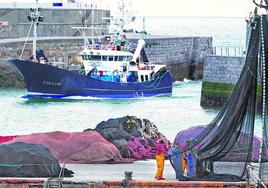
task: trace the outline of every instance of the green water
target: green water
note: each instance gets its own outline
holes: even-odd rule
[[[26,94],[26,89],[0,89],[0,95],[1,113],[0,117],[1,135],[7,135],[28,134],[36,132],[42,132],[59,130],[62,131],[82,131],[88,128],[94,128],[100,122],[107,119],[119,117],[127,115],[133,115],[142,118],[146,118],[155,123],[161,132],[162,132],[172,141],[178,132],[189,127],[209,123],[218,111],[211,109],[204,109],[200,106],[201,82],[192,82],[186,83],[182,82],[178,82],[174,84],[172,96],[155,97],[146,99],[57,99],[24,99],[20,97]]]

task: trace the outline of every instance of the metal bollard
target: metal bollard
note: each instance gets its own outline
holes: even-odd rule
[[[131,181],[132,180],[132,176],[133,172],[129,171],[125,171],[124,174],[125,172],[125,180],[127,181]]]

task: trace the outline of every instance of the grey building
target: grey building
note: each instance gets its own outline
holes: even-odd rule
[[[54,7],[52,2],[51,4],[39,4],[38,7],[42,7],[42,15],[45,16],[44,22],[40,23],[38,30],[38,36],[42,37],[55,36],[79,36],[79,32],[71,27],[91,26],[96,27],[95,31],[99,34],[106,33],[108,32],[108,26],[110,23],[110,19],[102,19],[105,18],[110,17],[110,10],[106,10],[98,7],[97,5],[91,4],[65,3],[55,6]],[[29,14],[31,7],[35,8],[37,6],[35,4],[2,3],[0,6],[0,39],[9,38],[26,37],[28,33],[30,27],[30,23],[27,18]],[[90,35],[92,30],[88,30],[86,34]],[[29,35],[32,36],[32,33]]]

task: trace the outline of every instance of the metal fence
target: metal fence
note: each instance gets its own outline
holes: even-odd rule
[[[245,56],[245,48],[241,46],[214,46],[213,49],[213,53],[214,55],[225,56]]]

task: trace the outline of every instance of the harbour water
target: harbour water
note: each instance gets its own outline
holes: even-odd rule
[[[29,134],[35,132],[42,132],[59,130],[64,131],[82,131],[88,128],[93,128],[102,121],[111,118],[115,118],[127,115],[133,115],[142,118],[146,118],[156,124],[160,131],[164,133],[172,141],[177,133],[182,130],[192,126],[205,124],[210,122],[217,112],[217,110],[201,108],[199,104],[200,100],[201,85],[201,81],[189,81],[188,83],[182,82],[178,82],[174,83],[174,88],[172,96],[166,96],[141,99],[79,99],[63,99],[59,100],[51,99],[25,99],[21,97],[27,92],[23,89],[0,89],[1,113],[0,119],[1,125],[1,135],[6,135]]]
[[[42,132],[59,130],[64,131],[82,131],[88,128],[93,128],[102,121],[111,118],[121,117],[127,115],[133,115],[142,118],[146,118],[155,123],[161,132],[162,132],[172,141],[178,132],[187,128],[198,125],[203,125],[208,123],[214,118],[218,111],[217,109],[204,109],[200,107],[201,85],[202,81],[191,81],[187,82],[175,82],[172,96],[155,97],[147,99],[67,99],[60,100],[44,99],[24,99],[20,97],[27,93],[25,89],[0,89],[0,103],[1,107],[0,121],[1,135],[6,135],[29,134],[35,132]],[[150,34],[186,36],[212,36],[214,45],[223,46],[244,46],[245,36],[245,23],[244,18],[148,18],[146,21],[146,29]]]
[[[168,35],[186,37],[198,37],[196,36],[205,37],[213,37],[213,46],[228,46],[230,47],[237,46],[245,47],[246,27],[245,17],[145,17],[145,29],[149,34],[156,35]],[[127,27],[132,28],[138,31],[142,30],[142,17],[138,17],[136,21],[132,23]]]

